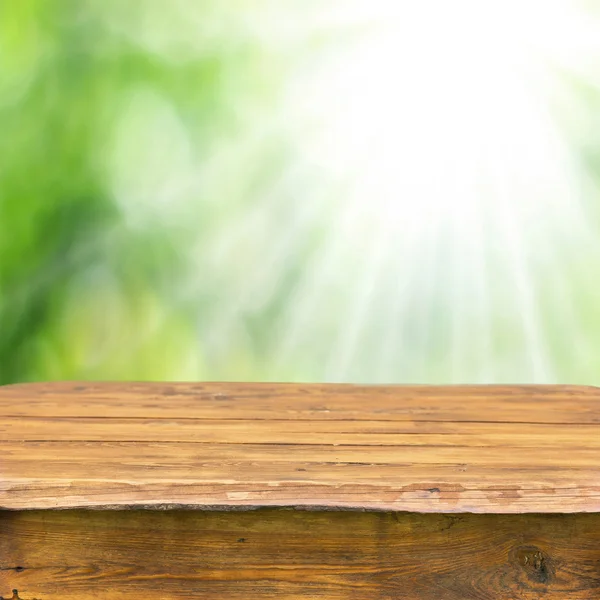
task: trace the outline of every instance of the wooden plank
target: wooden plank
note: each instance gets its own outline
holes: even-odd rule
[[[537,453],[526,449],[513,455],[504,448],[434,447],[266,446],[248,444],[241,447],[216,444],[43,442],[39,443],[2,443],[3,467],[0,504],[4,509],[186,505],[198,508],[218,506],[234,508],[264,506],[342,507],[431,512],[557,512],[600,511],[600,487],[597,450],[573,449],[568,453],[556,448]]]
[[[586,386],[365,386],[323,384],[221,383],[101,383],[53,382],[49,383],[8,385],[0,388],[0,416],[106,417],[161,419],[199,418],[204,419],[281,419],[338,420],[343,419],[405,421],[428,420],[458,422],[600,423],[600,389]]]
[[[501,600],[596,600],[600,595],[600,515],[434,515],[345,512],[313,513],[285,510],[262,510],[254,512],[234,513],[180,511],[138,511],[118,512],[56,511],[0,513],[0,593],[9,598],[13,588],[23,600],[92,600],[100,597],[115,600],[175,599],[222,600],[321,598],[325,600]]]
[[[599,426],[593,424],[579,425],[504,423],[461,423],[458,429],[456,423],[435,421],[397,422],[364,420],[320,421],[305,421],[278,419],[252,421],[250,427],[247,419],[168,419],[112,418],[108,424],[106,418],[92,417],[0,417],[0,441],[52,441],[159,442],[229,444],[252,444],[321,445],[330,437],[337,445],[368,446],[451,446],[513,448],[600,448]]]
[[[10,386],[0,389],[0,508],[9,510],[77,507],[176,506],[237,508],[267,506],[329,507],[426,512],[592,512],[600,510],[600,393],[593,387],[404,387],[248,384],[38,384],[31,386]]]

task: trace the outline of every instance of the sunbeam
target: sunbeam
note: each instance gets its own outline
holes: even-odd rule
[[[335,296],[338,309],[325,311],[334,322],[326,370],[327,380],[350,380],[360,376],[381,381],[409,380],[484,381],[527,379],[538,382],[554,382],[556,374],[544,332],[541,283],[549,274],[565,270],[560,256],[590,234],[580,189],[585,175],[567,140],[556,101],[567,90],[560,69],[577,73],[600,56],[597,29],[582,18],[574,2],[524,2],[485,3],[467,0],[456,3],[352,2],[354,19],[348,19],[348,3],[326,13],[333,28],[354,27],[338,44],[332,42],[290,87],[288,104],[302,150],[329,177],[337,215],[313,268],[308,269],[289,309],[291,324],[277,352],[279,361],[293,360],[294,348],[307,348],[323,326],[317,309]],[[377,321],[385,324],[380,340],[368,337]],[[505,331],[512,331],[512,343],[506,348]]]
[[[73,378],[340,381],[372,383],[600,383],[600,236],[600,9],[586,0],[423,0],[215,0],[136,3],[108,0],[81,4],[76,11],[64,3],[4,3],[0,25],[0,49],[7,65],[0,73],[0,143],[4,150],[0,181],[0,382]]]

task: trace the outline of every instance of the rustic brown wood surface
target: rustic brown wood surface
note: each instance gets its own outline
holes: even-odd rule
[[[565,386],[462,387],[241,384],[108,384],[54,383],[0,387],[0,509],[168,507],[219,508],[226,509],[283,506],[428,512],[541,513],[600,512],[600,389],[589,387]]]
[[[129,600],[165,599],[242,600],[320,598],[327,600],[593,600],[600,598],[600,514],[546,515],[448,515],[404,513],[319,512],[271,509],[245,512],[173,511],[48,511],[0,512],[0,594],[10,598],[12,588],[18,590],[21,600]]]

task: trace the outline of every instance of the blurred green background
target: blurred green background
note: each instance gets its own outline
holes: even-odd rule
[[[531,382],[600,383],[600,5],[595,2],[423,2],[304,0],[0,0],[0,383],[62,379],[342,381],[359,382]]]

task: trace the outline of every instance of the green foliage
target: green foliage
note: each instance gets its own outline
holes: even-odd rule
[[[523,232],[522,255],[511,255],[510,235],[493,221],[498,211],[480,215],[478,244],[466,245],[461,217],[447,217],[448,225],[424,225],[419,238],[404,221],[392,229],[377,196],[386,187],[374,177],[359,206],[353,205],[354,177],[371,160],[389,163],[391,158],[366,145],[364,157],[347,159],[340,175],[303,147],[312,134],[327,126],[303,111],[318,89],[302,88],[296,75],[311,73],[355,41],[364,27],[350,8],[363,4],[288,0],[121,1],[15,0],[0,3],[0,383],[50,379],[139,379],[345,380],[361,382],[536,381],[596,382],[600,357],[598,203],[600,165],[598,76],[583,73],[560,66],[561,89],[552,108],[569,144],[569,158],[581,169],[580,220],[552,230],[546,221]],[[444,98],[424,98],[424,115],[406,115],[407,126],[420,117],[425,134]],[[338,117],[351,98],[338,91],[330,118]],[[530,258],[539,240],[557,251]],[[356,81],[356,97],[369,92],[367,83]],[[434,181],[443,165],[431,162],[429,177]],[[324,25],[328,11],[345,25]],[[413,166],[399,163],[396,170],[409,174]],[[377,102],[365,120],[376,121]],[[465,262],[465,247],[478,257]],[[405,73],[386,73],[402,82]],[[417,83],[431,75],[417,72]]]

